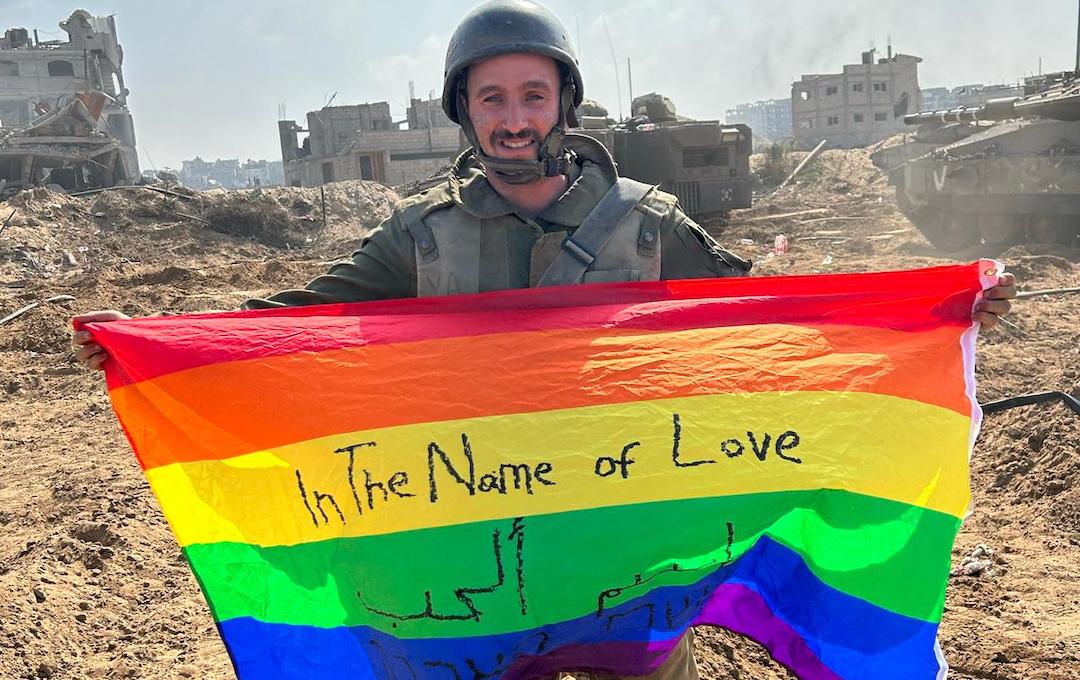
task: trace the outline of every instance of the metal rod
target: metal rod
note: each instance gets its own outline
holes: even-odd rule
[[[325,229],[327,222],[326,204],[324,187],[320,185],[320,195],[322,211],[322,216],[323,226]]]
[[[8,216],[2,225],[0,225],[0,234],[2,234],[4,230],[8,227],[16,213],[16,209],[12,209],[11,213]]]
[[[1080,400],[1067,393],[1060,391],[1050,391],[1034,394],[1022,395],[981,404],[981,408],[985,414],[993,413],[1020,406],[1025,406],[1059,400],[1075,413],[1080,416]]]
[[[786,186],[798,175],[800,171],[814,159],[826,144],[827,140],[823,139],[796,167],[792,172],[774,191],[778,191]]]
[[[617,59],[614,48],[606,16],[604,14],[603,21],[606,35],[613,63],[617,93],[617,97],[619,112],[619,121],[623,120],[620,77],[619,76]],[[631,110],[631,116],[634,114]]]
[[[631,61],[629,57],[627,59],[627,64],[628,84],[629,88],[630,110],[630,114],[632,118],[634,114],[633,107],[634,94],[633,93],[632,77],[631,66]]]
[[[1080,1],[1078,1],[1078,10],[1077,33],[1077,40],[1076,61],[1074,71],[1074,75],[1080,75]]]
[[[1080,287],[1075,287],[1073,288],[1066,288],[1048,289],[1029,291],[1019,292],[1016,296],[1017,299],[1028,298],[1043,295],[1051,295],[1075,293],[1080,293]]]

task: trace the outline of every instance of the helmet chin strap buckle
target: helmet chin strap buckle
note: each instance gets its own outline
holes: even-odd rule
[[[489,156],[480,151],[475,151],[476,158],[483,166],[486,171],[494,174],[501,180],[509,184],[523,184],[539,180],[541,178],[568,174],[570,166],[574,161],[575,155],[571,150],[566,149],[563,153],[557,156],[552,156],[542,150],[541,154],[542,158],[538,160],[516,159],[503,159]]]

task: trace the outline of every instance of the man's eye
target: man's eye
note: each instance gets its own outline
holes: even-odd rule
[[[545,99],[545,96],[541,94],[530,94],[525,98],[529,101],[541,101]]]
[[[501,102],[501,97],[494,95],[486,97],[482,100],[485,104],[493,105],[497,104]]]

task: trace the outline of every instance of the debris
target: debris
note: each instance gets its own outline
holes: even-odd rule
[[[61,105],[42,115],[26,126],[9,131],[0,137],[0,157],[6,170],[4,194],[13,194],[25,188],[44,185],[53,191],[71,191],[86,187],[109,186],[119,181],[129,181],[138,176],[138,167],[132,167],[133,149],[121,139],[110,134],[109,115],[103,115],[107,109],[114,112],[124,110],[113,98],[101,91],[93,90],[63,96]]]
[[[1080,287],[1074,287],[1070,288],[1065,288],[1049,289],[1018,292],[1015,299],[1021,299],[1034,297],[1042,295],[1058,295],[1076,293],[1080,292]]]
[[[180,217],[194,220],[200,222],[209,226],[210,222],[203,218],[193,215],[181,212],[175,212],[174,214]]]
[[[799,221],[798,224],[809,224],[828,221],[865,221],[863,220],[874,219],[869,216],[859,216],[855,217],[825,217]]]
[[[816,208],[814,209],[802,210],[794,212],[775,214],[771,214],[752,218],[742,221],[748,223],[771,220],[775,220],[806,215],[827,213],[831,211],[827,208]]]
[[[822,140],[796,167],[792,172],[774,191],[774,193],[780,191],[790,183],[799,173],[807,165],[814,159],[826,144],[826,140]]]
[[[1073,396],[1061,391],[1049,391],[1038,393],[1018,396],[980,404],[984,414],[994,413],[1016,407],[1048,402],[1056,400],[1060,400],[1076,414],[1080,416],[1080,400]]]
[[[978,544],[969,555],[964,557],[960,565],[954,568],[950,571],[950,575],[955,576],[977,576],[991,569],[993,550],[983,544]]]
[[[0,225],[0,234],[2,234],[5,229],[10,225],[11,221],[16,213],[17,209],[12,209],[12,212],[8,216],[2,225]]]
[[[113,190],[128,190],[133,189],[154,191],[166,195],[186,200],[193,200],[195,196],[165,189],[150,185],[120,185],[116,186],[99,188],[69,193],[70,196],[79,196],[90,195]]]
[[[784,234],[778,234],[774,240],[774,247],[773,252],[777,255],[779,255],[787,253],[789,249],[789,245],[788,240]]]
[[[44,303],[53,303],[71,301],[75,300],[74,296],[66,295],[56,295],[41,301],[35,302],[25,306],[13,312],[0,320],[0,327],[30,311]]]

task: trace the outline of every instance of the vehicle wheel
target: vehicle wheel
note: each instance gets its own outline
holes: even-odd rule
[[[1025,234],[1023,217],[1009,214],[979,215],[978,222],[978,231],[983,244],[997,252],[989,253],[996,255],[1008,247],[1022,241]]]
[[[1067,218],[1056,216],[1033,216],[1028,218],[1026,234],[1028,243],[1066,243]]]
[[[925,218],[916,223],[920,230],[934,246],[944,253],[953,253],[967,249],[978,243],[980,234],[975,216],[971,214],[942,210],[927,213]]]

